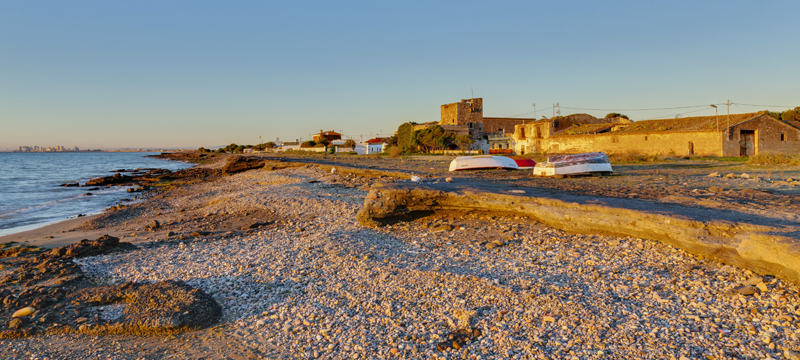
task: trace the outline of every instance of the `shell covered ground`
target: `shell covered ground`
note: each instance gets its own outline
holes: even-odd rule
[[[0,341],[2,352],[16,358],[325,358],[492,359],[525,358],[716,358],[790,358],[800,349],[798,319],[800,300],[797,286],[720,263],[700,259],[682,250],[647,239],[570,234],[512,214],[442,211],[377,229],[364,228],[354,219],[371,184],[409,179],[369,178],[321,170],[315,166],[303,166],[273,171],[255,170],[163,191],[100,219],[109,233],[140,246],[135,251],[80,259],[81,269],[98,284],[181,280],[212,295],[222,307],[224,320],[213,328],[167,337],[60,335]],[[706,169],[693,174],[636,173],[634,168],[629,177],[563,179],[556,186],[586,186],[618,193],[644,193],[649,183],[623,184],[639,175],[674,182],[676,192],[712,197],[733,196],[750,187],[794,204],[791,183],[778,190],[756,188],[774,184],[743,179],[708,178]],[[473,177],[495,178],[508,173],[486,172],[454,176],[454,181],[468,181]],[[760,212],[759,194],[736,203]],[[479,330],[466,337],[453,333],[462,329]],[[519,181],[546,183],[519,173]],[[443,181],[442,176],[430,174],[423,181]],[[706,195],[714,185],[724,191]],[[732,184],[705,183],[706,179]]]

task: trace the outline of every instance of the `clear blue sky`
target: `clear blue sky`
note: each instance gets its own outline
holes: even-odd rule
[[[64,146],[87,148],[203,146],[256,143],[261,135],[265,140],[307,138],[314,132],[333,129],[350,136],[391,133],[404,121],[438,121],[440,105],[473,96],[484,98],[484,116],[532,116],[534,102],[540,115],[552,116],[551,103],[560,103],[563,114],[583,112],[602,117],[608,110],[581,111],[567,108],[619,109],[634,119],[673,117],[684,110],[630,111],[626,109],[690,106],[730,101],[743,104],[800,106],[800,76],[797,17],[800,1],[623,1],[611,2],[597,1],[395,1],[252,1],[26,1],[0,0],[0,149],[14,149],[21,145]],[[732,106],[731,113],[755,111],[761,107]],[[712,107],[686,115],[714,115]]]

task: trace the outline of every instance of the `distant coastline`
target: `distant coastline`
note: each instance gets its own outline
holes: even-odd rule
[[[94,149],[76,150],[68,149],[70,150],[47,151],[31,151],[9,150],[0,150],[0,153],[85,153],[108,152],[157,152],[190,152],[196,149],[182,148],[135,148],[137,149],[129,148],[122,148],[120,149]]]

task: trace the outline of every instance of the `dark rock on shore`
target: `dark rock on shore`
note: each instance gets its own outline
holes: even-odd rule
[[[60,185],[62,187],[78,187],[81,185],[78,183],[65,183]]]
[[[253,169],[262,168],[265,164],[265,159],[258,157],[235,156],[229,158],[223,168],[223,173],[227,175],[231,175]]]
[[[222,314],[221,308],[211,296],[180,281],[167,281],[150,284],[128,283],[122,285],[96,286],[85,278],[79,266],[73,262],[74,258],[108,254],[137,248],[133,244],[121,242],[116,237],[105,235],[95,240],[83,240],[79,243],[55,249],[48,252],[34,251],[19,253],[14,257],[0,258],[0,265],[14,270],[0,279],[0,323],[8,325],[0,330],[0,338],[19,338],[44,333],[50,334],[81,333],[97,335],[110,334],[166,334],[205,327],[218,321]],[[110,318],[106,315],[109,306],[121,308],[120,316]]]
[[[44,259],[49,256],[56,257],[80,257],[104,255],[119,252],[136,249],[135,245],[124,242],[119,242],[118,238],[108,235],[104,235],[95,240],[90,240],[86,239],[82,240],[78,243],[54,249],[40,258]]]
[[[117,304],[125,304],[123,316],[110,322],[94,324],[78,328],[79,332],[90,334],[135,334],[139,335],[173,333],[178,331],[201,328],[217,322],[222,317],[222,309],[211,296],[201,290],[193,288],[182,281],[169,280],[150,284],[128,283],[117,286],[109,286],[86,288],[74,296],[73,301],[92,307]]]
[[[88,186],[95,186],[112,185],[130,182],[133,180],[133,177],[124,175],[118,173],[114,175],[106,177],[96,178],[89,181],[84,185]]]

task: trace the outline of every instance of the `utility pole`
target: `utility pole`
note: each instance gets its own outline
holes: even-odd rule
[[[719,128],[718,110],[717,106],[712,104],[710,106],[714,108],[715,110],[715,118],[717,127],[717,131],[721,130]],[[721,135],[720,136],[720,140],[722,140]]]
[[[730,105],[731,103],[729,99],[727,101],[727,117],[726,121],[727,123],[727,127],[730,127],[730,123],[729,119],[730,113]]]
[[[555,102],[552,107],[553,113],[552,117],[554,118],[555,116]]]
[[[534,119],[536,119],[536,105],[534,102],[532,105],[534,109]]]

